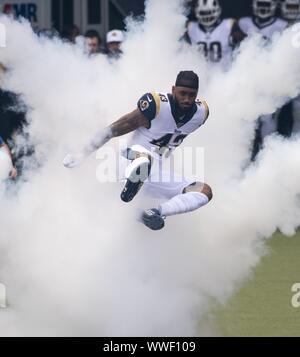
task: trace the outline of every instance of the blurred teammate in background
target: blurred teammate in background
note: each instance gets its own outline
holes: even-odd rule
[[[281,19],[276,16],[277,4],[277,0],[252,0],[252,9],[253,13],[252,17],[245,17],[240,19],[238,23],[241,30],[248,36],[257,33],[261,34],[265,39],[267,41],[271,40],[273,34],[282,32],[288,26],[287,22]],[[278,119],[279,111],[264,115],[258,119],[255,133],[255,137],[251,155],[251,161],[255,160],[257,154],[261,148],[265,137],[277,131],[278,127]]]
[[[279,113],[278,122],[278,132],[285,136],[289,136],[293,133],[295,134],[300,133],[300,95],[282,107]],[[298,34],[300,30],[300,0],[283,0],[280,4],[281,14],[282,18],[288,22],[289,26],[293,26],[299,24]]]
[[[237,22],[233,19],[221,19],[222,9],[218,0],[198,0],[194,10],[197,21],[190,21],[187,26],[187,31],[185,37],[187,41],[193,45],[197,45],[200,51],[208,61],[215,63],[222,61],[226,66],[230,62],[233,49],[245,36],[239,28]]]

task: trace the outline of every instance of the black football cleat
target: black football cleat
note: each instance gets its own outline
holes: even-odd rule
[[[143,184],[143,182],[142,181],[136,182],[132,182],[128,179],[127,179],[124,187],[121,193],[121,200],[125,202],[130,202],[136,195],[141,188]]]
[[[142,215],[141,218],[141,220],[144,224],[145,225],[152,230],[159,230],[163,228],[165,224],[165,217],[161,216],[160,211],[154,208],[153,209],[145,210]]]
[[[145,158],[139,158],[142,160],[136,159],[133,166],[128,168],[132,170],[131,171],[128,176],[124,187],[121,193],[121,197],[122,201],[126,202],[130,202],[134,198],[141,188],[148,177],[150,173],[151,168],[151,164],[149,160]]]

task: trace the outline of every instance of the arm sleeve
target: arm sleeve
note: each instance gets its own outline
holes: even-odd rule
[[[159,114],[160,106],[160,99],[158,94],[154,93],[145,93],[139,100],[137,104],[137,106],[140,111],[145,117],[151,121]]]

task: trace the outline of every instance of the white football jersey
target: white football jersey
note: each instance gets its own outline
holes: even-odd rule
[[[253,18],[249,17],[245,17],[240,19],[238,23],[240,28],[245,34],[250,35],[255,33],[259,33],[261,34],[268,39],[270,39],[275,32],[279,32],[280,34],[286,27],[287,29],[287,22],[283,20],[278,18],[274,18],[273,21],[272,21],[265,26],[260,26],[255,22]]]
[[[232,48],[230,40],[233,26],[235,21],[232,19],[224,19],[210,32],[206,32],[200,27],[198,22],[192,21],[188,24],[187,33],[191,43],[198,46],[200,51],[204,54],[207,59],[212,62],[218,62],[224,59],[229,57],[232,51]]]
[[[171,151],[181,144],[185,137],[186,137],[204,124],[209,114],[208,104],[203,100],[196,100],[193,106],[189,112],[179,117],[176,114],[176,105],[171,94],[161,94],[154,92],[145,94],[138,102],[138,108],[149,120],[150,128],[140,127],[135,131],[132,138],[130,148],[134,145],[139,145],[152,152],[160,153],[160,155],[164,154],[166,150]]]

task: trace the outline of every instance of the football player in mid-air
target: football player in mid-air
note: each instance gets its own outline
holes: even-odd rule
[[[198,76],[192,71],[183,71],[178,74],[175,85],[172,89],[172,93],[159,94],[155,92],[144,94],[138,102],[137,109],[130,113],[125,115],[102,131],[97,134],[84,148],[78,155],[66,155],[63,164],[68,168],[72,168],[80,164],[83,159],[113,138],[134,132],[126,153],[126,158],[131,161],[126,170],[125,176],[126,180],[124,188],[121,194],[121,199],[125,202],[131,201],[144,184],[143,190],[149,194],[166,199],[167,201],[159,205],[159,207],[146,210],[141,214],[141,221],[152,230],[158,230],[164,227],[166,217],[195,210],[207,204],[212,198],[212,191],[209,185],[191,180],[162,171],[161,166],[161,161],[166,151],[170,152],[182,143],[185,138],[205,123],[209,114],[208,106],[205,101],[197,99],[199,80]]]
[[[198,0],[194,11],[197,21],[191,21],[188,23],[185,38],[190,44],[198,46],[200,51],[208,61],[213,63],[222,62],[225,66],[231,61],[231,57],[234,47],[242,41],[245,35],[239,28],[237,22],[233,19],[221,19],[222,9],[218,0]]]

